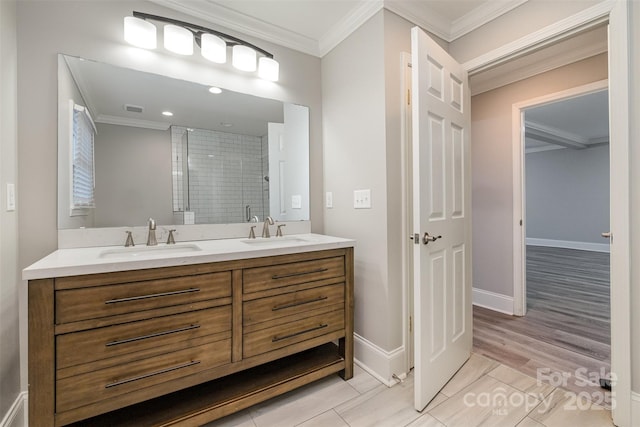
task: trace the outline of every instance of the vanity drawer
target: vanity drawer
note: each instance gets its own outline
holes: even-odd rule
[[[339,283],[334,285],[326,286],[282,294],[275,296],[248,301],[243,304],[243,325],[246,327],[279,318],[291,315],[303,315],[314,310],[319,310],[330,311],[338,309],[344,305],[344,283]]]
[[[344,276],[345,272],[344,263],[344,258],[340,256],[328,258],[262,267],[251,268],[243,270],[243,290],[245,294],[310,282]]]
[[[255,331],[248,333],[243,336],[243,355],[245,358],[254,356],[294,344],[330,333],[344,329],[344,310],[337,310],[330,312],[298,320],[293,322],[288,322],[268,328]]]
[[[158,384],[177,379],[223,365],[231,362],[231,339],[211,343],[174,352],[151,358],[134,361],[105,369],[98,370],[62,379],[56,380],[56,412],[62,412]]]
[[[215,308],[156,318],[84,331],[60,335],[56,337],[56,353],[58,369],[123,355],[130,355],[130,357],[119,358],[117,363],[128,363],[132,360],[142,358],[139,352],[143,352],[147,357],[152,353],[165,353],[189,346],[195,339],[225,332],[229,332],[225,338],[229,338],[231,329],[231,306],[224,306]]]
[[[231,296],[231,271],[222,272],[171,278],[93,287],[67,290],[59,290],[55,292],[56,308],[56,323],[60,324],[88,319],[92,319],[148,310],[163,307],[192,303]]]

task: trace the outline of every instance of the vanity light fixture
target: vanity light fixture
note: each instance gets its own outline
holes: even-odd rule
[[[147,49],[155,49],[157,45],[156,39],[157,33],[156,25],[148,21],[156,21],[166,24],[163,29],[164,35],[164,47],[171,52],[183,55],[193,55],[193,41],[201,48],[201,53],[204,58],[216,63],[225,63],[227,59],[227,49],[232,48],[232,65],[237,69],[248,72],[253,72],[257,70],[260,78],[272,81],[278,81],[279,75],[279,65],[271,53],[239,38],[205,27],[165,17],[134,11],[132,15],[124,18],[124,37],[126,41],[135,46]]]

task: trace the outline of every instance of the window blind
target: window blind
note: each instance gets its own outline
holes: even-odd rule
[[[72,209],[85,208],[95,208],[95,203],[94,193],[95,183],[94,152],[94,146],[95,126],[90,116],[88,111],[85,107],[75,104],[73,110],[73,132],[72,151],[71,155],[72,159]]]

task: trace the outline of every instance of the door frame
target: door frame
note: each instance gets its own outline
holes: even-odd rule
[[[401,52],[401,126],[401,158],[402,194],[402,230],[405,236],[410,236],[413,231],[412,178],[413,177],[411,155],[412,132],[411,91],[411,54],[407,52]],[[403,239],[402,251],[403,269],[402,275],[403,291],[403,333],[406,367],[405,372],[409,372],[414,367],[413,298],[413,240]]]
[[[631,287],[630,226],[630,144],[631,136],[630,121],[631,89],[630,54],[630,1],[605,0],[581,12],[471,60],[464,64],[470,76],[474,74],[552,44],[583,31],[608,22],[609,26],[609,48],[608,52],[609,74],[609,99],[616,102],[609,102],[610,132],[610,163],[617,166],[610,169],[611,187],[617,190],[610,195],[611,212],[610,222],[614,240],[611,250],[611,367],[617,378],[613,388],[616,398],[616,404],[612,411],[613,421],[617,426],[631,426]],[[515,235],[520,233],[520,216],[514,219],[514,226],[519,228]]]
[[[512,107],[512,123],[513,159],[512,163],[513,171],[513,279],[514,286],[513,291],[513,315],[523,317],[526,313],[526,201],[525,174],[525,138],[524,119],[525,109],[593,93],[608,89],[608,79],[595,82],[515,103]]]

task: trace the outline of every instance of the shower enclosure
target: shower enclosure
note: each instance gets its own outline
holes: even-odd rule
[[[174,216],[176,223],[189,224],[215,224],[248,222],[255,216],[262,221],[269,213],[268,137],[237,134],[203,129],[195,129],[178,126],[171,126],[172,141],[173,203]]]

